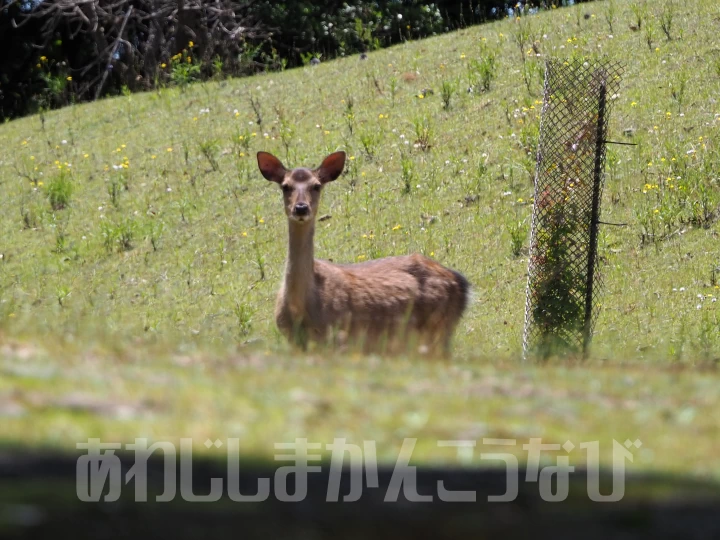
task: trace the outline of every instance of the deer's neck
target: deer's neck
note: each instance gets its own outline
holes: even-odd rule
[[[301,316],[306,310],[306,305],[314,284],[314,223],[300,224],[289,220],[289,243],[285,274],[285,300],[294,316]]]

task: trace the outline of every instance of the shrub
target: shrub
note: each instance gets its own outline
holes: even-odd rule
[[[441,95],[443,103],[443,107],[446,111],[450,108],[452,97],[456,93],[457,89],[457,85],[455,82],[446,80],[442,82],[441,89]]]
[[[101,232],[103,239],[103,243],[108,253],[115,251],[130,251],[133,247],[132,243],[137,231],[137,225],[133,220],[128,218],[123,221],[113,223],[107,220],[101,222]]]
[[[482,54],[479,60],[471,60],[468,66],[468,70],[469,88],[474,92],[486,92],[490,90],[491,84],[496,75],[496,52],[485,50]]]
[[[46,191],[49,203],[54,211],[62,210],[68,206],[73,190],[73,186],[67,170],[65,168],[61,168],[59,172],[48,184]]]

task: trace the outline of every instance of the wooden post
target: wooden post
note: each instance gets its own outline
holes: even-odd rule
[[[603,167],[605,148],[605,118],[607,83],[605,73],[601,74],[595,149],[595,155],[593,179],[593,190],[589,241],[584,323],[583,334],[583,358],[587,357],[589,346],[592,338],[593,292],[598,244],[600,199],[602,191]]]

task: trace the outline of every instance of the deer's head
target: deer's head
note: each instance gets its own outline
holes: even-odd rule
[[[268,152],[258,152],[257,157],[259,168],[264,178],[280,185],[283,195],[285,212],[289,220],[300,223],[312,223],[317,215],[321,191],[323,186],[339,177],[344,167],[346,155],[342,150],[328,155],[319,167],[314,169],[302,168],[286,169],[278,158]]]

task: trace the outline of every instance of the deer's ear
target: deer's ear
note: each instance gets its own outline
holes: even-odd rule
[[[267,180],[278,183],[282,183],[286,172],[287,172],[281,161],[270,153],[261,151],[257,153],[257,159],[259,168],[262,174]]]
[[[345,164],[346,154],[344,151],[338,151],[327,156],[319,167],[315,171],[320,180],[323,184],[333,181],[339,177],[343,170]]]

